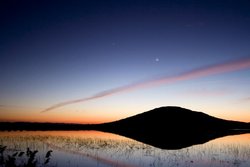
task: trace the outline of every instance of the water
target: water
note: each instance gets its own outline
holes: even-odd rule
[[[161,167],[211,167],[250,167],[250,134],[237,135],[218,138],[204,144],[191,146],[191,147],[175,150],[166,150],[154,147],[128,138],[113,134],[95,131],[18,131],[14,132],[0,132],[0,144],[3,146],[7,146],[7,150],[5,152],[5,156],[10,155],[18,151],[25,151],[28,146],[32,150],[37,150],[39,151],[36,157],[41,167],[43,164],[44,158],[48,150],[53,150],[51,160],[46,166],[69,167],[87,166],[90,167],[106,167],[110,166],[125,167],[154,167],[152,166]]]

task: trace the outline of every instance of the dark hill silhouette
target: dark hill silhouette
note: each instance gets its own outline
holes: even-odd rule
[[[248,123],[219,119],[200,112],[190,110],[178,107],[162,107],[127,118],[117,121],[108,123],[92,125],[74,124],[46,123],[27,123],[23,122],[15,123],[0,123],[0,130],[96,130],[114,133],[125,136],[162,149],[179,149],[197,144],[201,144],[213,139],[229,135],[241,134],[246,133],[250,133],[250,124]]]
[[[210,116],[201,112],[192,111],[190,110],[178,107],[160,107],[162,108],[157,108],[150,111],[117,121],[100,125],[98,127],[99,130],[110,132],[118,134],[158,147],[165,149],[178,149],[196,144],[204,143],[215,138],[224,136],[228,135],[245,133],[250,132],[250,127],[249,123],[245,123],[241,122],[224,120]]]

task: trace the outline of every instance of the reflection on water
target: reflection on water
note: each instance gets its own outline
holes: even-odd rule
[[[51,149],[53,150],[52,157],[50,164],[52,166],[69,167],[84,166],[98,166],[102,167],[109,166],[149,166],[163,166],[184,167],[189,166],[198,167],[202,166],[206,167],[210,166],[221,167],[227,166],[248,167],[250,166],[250,134],[230,136],[216,139],[207,143],[177,150],[165,150],[141,143],[131,139],[109,133],[94,131],[34,131],[24,131],[20,132],[0,132],[0,144],[8,146],[8,152],[11,153],[15,150],[24,150],[28,147],[34,150],[39,150],[39,157],[42,158],[47,151]]]

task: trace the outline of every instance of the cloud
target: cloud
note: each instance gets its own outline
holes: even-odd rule
[[[144,88],[156,87],[162,85],[170,84],[187,80],[189,80],[219,74],[231,72],[250,68],[250,58],[246,58],[244,59],[240,59],[212,65],[187,71],[176,75],[170,76],[163,76],[156,78],[146,80],[131,84],[100,92],[92,96],[80,99],[71,100],[63,102],[53,105],[42,111],[42,112],[46,112],[61,107],[72,104],[85,102],[88,101],[106,97],[109,96],[120,93],[125,92],[133,91]]]

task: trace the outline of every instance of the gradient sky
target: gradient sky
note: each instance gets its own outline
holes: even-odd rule
[[[156,86],[133,90],[81,103],[77,103],[58,108],[44,113],[42,111],[58,103],[87,98],[111,90],[165,77],[177,76],[197,69],[201,69],[215,65],[250,58],[250,2],[246,0],[211,0],[207,1],[181,0],[164,1],[150,0],[127,0],[121,1],[113,0],[51,1],[47,0],[35,1],[28,0],[24,1],[12,0],[0,2],[0,110],[0,121],[68,122],[79,123],[90,123],[105,122],[123,118],[162,106],[178,106],[204,112],[208,114],[222,118],[250,122],[250,68],[241,69],[184,80],[170,84],[160,84]]]

